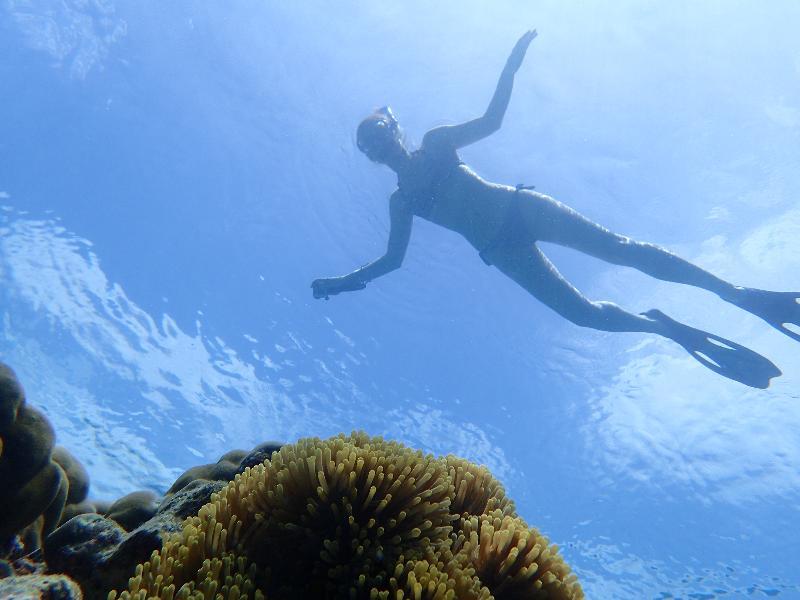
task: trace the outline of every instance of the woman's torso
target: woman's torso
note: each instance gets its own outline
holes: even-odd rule
[[[398,176],[398,187],[409,209],[417,216],[462,234],[475,248],[482,249],[492,240],[502,225],[514,188],[488,182],[480,177],[460,160],[454,148],[441,145],[429,147],[423,144],[422,148],[412,153],[408,169],[402,177]]]

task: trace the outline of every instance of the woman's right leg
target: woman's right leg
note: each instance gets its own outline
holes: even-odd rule
[[[535,244],[524,245],[516,244],[496,248],[491,255],[492,264],[540,301],[565,318],[577,325],[605,331],[630,332],[646,332],[655,333],[669,337],[665,329],[659,321],[644,316],[631,313],[610,302],[590,301],[561,275],[556,268]]]

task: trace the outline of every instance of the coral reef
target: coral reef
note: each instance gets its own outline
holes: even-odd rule
[[[65,448],[54,447],[55,435],[44,414],[29,406],[13,371],[0,363],[0,568],[0,592],[45,597],[101,599],[245,599],[342,598],[380,600],[509,600],[543,598],[565,600],[584,598],[578,581],[547,539],[520,518],[502,486],[486,468],[454,456],[439,458],[360,431],[327,439],[308,438],[289,445],[266,441],[253,449],[228,451],[215,463],[192,468],[181,475],[162,498],[149,491],[134,492],[112,503],[88,500],[89,474]]]
[[[183,523],[183,530],[169,537],[161,549],[136,568],[127,591],[110,593],[108,598],[208,598],[224,589],[225,598],[397,598],[540,598],[571,599],[584,597],[579,584],[557,552],[540,533],[520,520],[500,485],[487,470],[453,457],[438,459],[394,442],[355,433],[324,440],[310,438],[283,447],[265,462],[248,469],[211,497],[211,501]]]

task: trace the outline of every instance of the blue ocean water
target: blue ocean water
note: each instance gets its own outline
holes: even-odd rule
[[[308,284],[317,277],[343,274],[379,256],[385,248],[393,173],[366,160],[354,146],[355,125],[374,107],[391,103],[413,145],[431,126],[461,122],[483,113],[511,45],[529,27],[540,31],[519,74],[502,131],[461,154],[487,180],[531,184],[617,232],[660,244],[738,284],[769,289],[800,290],[800,5],[794,2],[523,2],[287,3],[267,1],[162,3],[101,0],[0,0],[0,359],[16,369],[32,403],[46,411],[63,443],[89,468],[95,498],[112,499],[142,487],[163,492],[183,469],[262,442],[364,429],[439,454],[454,453],[487,465],[503,481],[525,519],[558,543],[591,598],[800,598],[800,436],[800,352],[797,343],[708,293],[663,282],[556,247],[542,246],[564,274],[590,298],[612,300],[636,312],[657,307],[684,321],[747,345],[772,359],[785,372],[767,391],[752,390],[707,371],[676,345],[648,335],[602,333],[570,325],[481,261],[463,238],[425,222],[416,222],[404,268],[371,283],[365,291],[314,301]]]

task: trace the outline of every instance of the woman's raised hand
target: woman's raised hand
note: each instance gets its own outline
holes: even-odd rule
[[[321,278],[313,281],[311,285],[314,298],[318,299],[323,298],[328,300],[330,295],[335,295],[340,293],[340,278]]]
[[[331,295],[336,295],[342,292],[349,291],[354,291],[366,288],[366,283],[362,281],[351,278],[345,277],[322,278],[314,280],[311,285],[314,298],[319,299],[323,298],[328,300]]]
[[[506,64],[506,68],[514,72],[518,70],[522,63],[529,45],[534,38],[537,37],[537,31],[534,29],[526,32],[520,37],[511,52]]]

